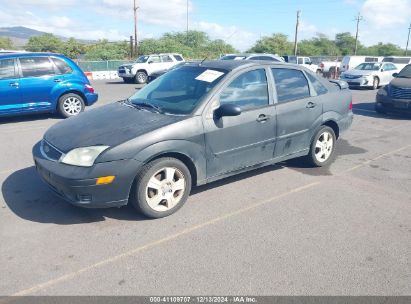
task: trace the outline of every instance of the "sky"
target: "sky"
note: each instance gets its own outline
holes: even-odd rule
[[[212,39],[223,39],[241,51],[248,49],[260,38],[279,32],[288,35],[290,42],[294,39],[296,12],[301,9],[299,40],[314,37],[320,32],[333,40],[337,32],[350,32],[355,36],[356,24],[355,19],[359,12],[364,19],[360,22],[359,40],[367,46],[380,42],[396,44],[405,49],[408,31],[411,21],[411,0],[242,0],[138,0],[138,39],[157,38],[166,32],[186,31],[187,22],[187,4],[188,2],[189,29],[206,31]],[[0,27],[23,26],[64,36],[82,39],[96,39],[123,40],[134,34],[133,15],[133,0],[0,0]]]

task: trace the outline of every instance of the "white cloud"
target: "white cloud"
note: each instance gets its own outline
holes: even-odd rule
[[[411,16],[411,0],[366,0],[361,9],[361,12],[364,17],[366,22],[374,29],[390,29],[400,25],[406,24],[410,22]]]

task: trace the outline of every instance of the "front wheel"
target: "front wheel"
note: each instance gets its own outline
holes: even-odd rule
[[[133,191],[131,197],[131,204],[141,213],[150,218],[161,218],[173,214],[183,206],[187,199],[191,190],[192,181],[190,172],[184,163],[174,158],[160,158],[145,165],[136,179]]]
[[[322,126],[317,132],[312,141],[309,154],[307,157],[307,159],[312,166],[321,167],[326,166],[332,161],[334,154],[336,142],[336,137],[333,129],[327,126]]]
[[[84,111],[85,105],[83,98],[77,94],[71,93],[63,95],[59,98],[58,107],[58,111],[60,115],[66,118],[78,115],[79,114]]]
[[[375,90],[378,89],[379,85],[379,81],[380,82],[378,77],[374,77],[372,88]]]
[[[140,71],[139,73],[138,71],[135,77],[135,83],[140,84],[145,84],[147,82],[148,76],[144,71]]]

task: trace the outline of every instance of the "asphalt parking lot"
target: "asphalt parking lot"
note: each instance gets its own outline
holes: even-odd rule
[[[39,179],[33,166],[31,148],[50,126],[61,120],[57,116],[47,115],[0,119],[0,270],[0,295],[369,295],[411,295],[411,121],[410,117],[382,116],[373,111],[373,102],[376,91],[354,90],[353,95],[355,120],[350,131],[344,134],[338,143],[336,161],[328,168],[308,168],[298,161],[290,161],[254,171],[194,189],[186,205],[174,215],[160,220],[148,220],[140,216],[129,206],[117,209],[91,210],[73,207],[54,195]],[[115,81],[97,81],[92,84],[101,97],[96,107],[130,96],[138,86]]]

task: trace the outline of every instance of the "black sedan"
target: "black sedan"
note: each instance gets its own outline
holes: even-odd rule
[[[169,215],[181,208],[188,198],[191,188],[246,171],[296,157],[304,157],[314,166],[326,166],[332,161],[337,140],[343,131],[349,128],[353,120],[351,96],[346,83],[336,81],[332,83],[318,78],[308,70],[296,65],[265,62],[235,61],[210,61],[188,64],[169,72],[151,83],[126,100],[110,104],[58,123],[47,131],[42,141],[35,145],[33,152],[36,167],[40,175],[55,192],[68,201],[76,205],[86,207],[108,207],[125,205],[129,202],[148,217],[157,218]]]
[[[379,113],[395,112],[400,113],[404,113],[411,114],[411,65],[407,65],[398,73],[393,74],[394,78],[389,84],[380,89],[377,93],[375,106],[375,110]]]

